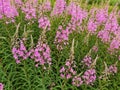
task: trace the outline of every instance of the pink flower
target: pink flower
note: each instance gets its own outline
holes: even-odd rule
[[[36,63],[36,67],[38,67],[38,65],[42,65],[42,66],[46,67],[47,63],[49,65],[51,65],[51,61],[52,61],[50,53],[50,47],[45,43],[40,44],[42,43],[38,41],[38,44],[36,45],[35,50],[34,50],[28,55],[33,56],[30,58],[34,59],[35,63]]]
[[[98,36],[101,40],[102,41],[105,43],[110,41],[110,33],[106,30],[102,30],[98,32]]]
[[[22,40],[20,40],[20,50],[26,51],[26,46],[25,48],[24,44]]]
[[[60,70],[60,73],[65,71],[65,68],[63,66]]]
[[[114,34],[117,30],[119,25],[117,19],[117,18],[114,12],[112,12],[109,16],[109,17],[106,23],[105,24],[105,30],[108,30],[109,32]]]
[[[55,42],[53,43],[57,44],[57,48],[58,50],[62,50],[64,45],[65,47],[68,43],[69,30],[67,29],[64,30],[61,25],[60,27],[59,25],[58,30],[56,33]]]
[[[85,56],[82,62],[85,66],[90,67],[91,63],[92,65],[92,60],[91,56]]]
[[[105,9],[101,8],[103,9],[98,9],[96,12],[96,17],[95,18],[97,22],[99,25],[102,24],[103,24],[107,21],[108,17],[108,8],[103,8]]]
[[[97,30],[98,25],[97,24],[94,20],[93,18],[90,18],[88,22],[88,31],[92,34],[94,34]]]
[[[1,20],[3,16],[4,16],[9,19],[13,20],[17,15],[18,17],[18,13],[15,7],[11,5],[10,0],[0,0],[0,18]],[[9,22],[11,22],[10,20]]]
[[[111,43],[110,44],[110,48],[111,50],[118,49],[119,49],[120,43],[120,41],[117,39],[113,39]]]
[[[36,17],[36,10],[35,6],[37,3],[37,1],[34,1],[34,3],[26,2],[24,6],[22,8],[23,13],[25,13],[25,18],[28,20],[35,19]]]
[[[66,77],[66,79],[70,79],[72,77],[71,74],[67,74]]]
[[[78,87],[82,85],[83,83],[82,78],[80,76],[76,76],[72,79],[72,83],[73,85]]]
[[[50,26],[51,26],[49,19],[46,17],[42,17],[38,20],[39,26],[39,28],[46,29],[50,30]]]
[[[20,0],[15,0],[15,3],[18,8],[21,7],[22,7],[23,2]]]
[[[60,70],[60,75],[64,75],[64,78],[69,79],[73,77],[76,73],[75,69],[74,71],[75,66],[74,68],[75,64],[72,60],[71,62],[68,58],[68,61],[67,59],[64,67],[63,65],[61,69]],[[70,64],[67,64],[68,63]]]
[[[70,61],[67,61],[65,65],[68,66],[72,65],[71,64]]]
[[[17,64],[19,64],[21,61],[17,59],[21,59],[24,60],[28,58],[27,51],[23,41],[21,39],[20,42],[17,42],[17,43],[19,43],[19,45],[14,45],[12,49],[12,53],[15,60],[15,59]],[[16,41],[15,42],[16,42]]]
[[[65,0],[56,0],[56,3],[51,14],[51,16],[57,15],[61,15],[64,11],[66,7],[66,3]]]
[[[90,69],[85,71],[83,76],[81,77],[83,78],[85,83],[88,85],[89,84],[93,84],[93,83],[96,79],[96,73],[95,69]]]
[[[111,65],[109,68],[109,73],[110,73],[114,75],[116,72],[117,74],[117,69],[116,65]]]
[[[41,6],[40,4],[40,7],[39,7],[41,11],[46,12],[50,11],[52,8],[51,9],[51,5],[50,1],[48,1],[44,2]]]
[[[64,78],[65,78],[64,74],[60,74],[61,77]]]
[[[20,60],[16,60],[17,65],[18,64],[21,63]]]
[[[4,86],[1,82],[0,85],[0,90],[3,90]]]

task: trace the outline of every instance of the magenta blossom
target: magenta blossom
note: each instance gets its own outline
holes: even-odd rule
[[[0,90],[3,90],[4,86],[1,82],[0,85]]]
[[[42,18],[39,18],[38,22],[39,24],[39,28],[46,29],[50,30],[50,25],[51,27],[50,20],[46,17],[41,17]]]
[[[85,84],[90,85],[88,84],[93,84],[94,81],[95,83],[96,77],[96,70],[94,69],[90,69],[86,71],[85,71],[83,76],[82,77],[84,80]]]
[[[76,76],[72,79],[72,83],[73,85],[78,87],[82,85],[83,83],[82,78],[80,76]]]

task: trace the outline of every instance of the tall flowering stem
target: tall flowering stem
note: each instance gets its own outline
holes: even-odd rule
[[[23,37],[23,39],[19,39],[18,35],[18,31],[20,26],[20,22],[18,25],[15,33],[12,40],[11,39],[12,43],[12,52],[13,56],[15,59],[17,64],[21,63],[21,60],[23,60],[27,59],[27,54],[26,56],[27,50],[24,44],[25,40]]]
[[[8,23],[13,22],[15,21],[15,17],[19,15],[15,7],[12,5],[11,4],[10,0],[0,0],[0,19],[1,19],[5,18],[6,20],[7,25]]]
[[[111,65],[108,67],[109,66],[105,63],[107,62],[104,62],[105,68],[105,69],[102,73],[102,74],[99,78],[104,80],[108,80],[110,75],[112,75],[116,74],[118,70],[116,64],[117,66],[118,60],[116,63]]]
[[[43,30],[43,31],[39,38],[37,45],[32,49],[28,52],[28,56],[30,56],[33,60],[34,58],[35,64],[35,66],[38,67],[39,65],[43,67],[43,69],[45,69],[50,68],[50,67],[52,63],[52,61],[50,53],[50,48],[46,41],[46,35],[45,37],[46,30]]]
[[[76,73],[77,72],[73,69],[76,68],[75,62],[74,59],[74,38],[73,40],[70,54],[69,59],[67,59],[64,66],[62,66],[62,68],[60,70],[60,76],[65,79],[69,79],[73,77]]]
[[[64,11],[66,7],[66,3],[65,0],[56,0],[56,2],[52,12],[51,11],[51,16],[54,16],[61,15]]]
[[[65,47],[64,46],[68,45],[69,31],[68,29],[63,29],[63,27],[61,26],[59,26],[58,30],[57,30],[55,39],[54,43],[57,45],[57,49],[60,50],[61,50]]]

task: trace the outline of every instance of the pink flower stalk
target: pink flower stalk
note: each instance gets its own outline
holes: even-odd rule
[[[86,55],[83,60],[82,62],[85,66],[90,67],[92,63],[92,59],[91,56]]]
[[[94,34],[97,30],[97,26],[98,28],[97,22],[95,22],[93,18],[90,18],[88,22],[88,27],[87,25],[88,31],[92,34]]]
[[[100,25],[105,23],[107,21],[108,17],[108,8],[103,8],[105,9],[101,8],[103,9],[97,9],[95,18],[97,23]]]
[[[106,43],[110,41],[110,33],[106,30],[102,30],[98,32],[98,36],[101,40],[102,42]]]
[[[111,40],[109,50],[113,52],[115,51],[116,53],[119,49],[120,45],[120,27],[119,26],[117,30],[116,31],[116,33],[115,31],[113,36],[110,37],[112,37]]]
[[[0,19],[2,19],[4,15],[6,18],[12,19],[13,20],[17,15],[18,17],[18,13],[15,7],[11,5],[10,0],[0,0]]]
[[[49,0],[43,3],[43,4],[39,6],[39,10],[43,11],[41,12],[46,12],[51,11],[52,7],[51,8],[51,4]]]
[[[38,43],[38,44],[33,51],[33,49],[27,54],[32,56],[30,57],[33,59],[35,59],[36,65],[34,66],[38,67],[38,65],[40,65],[44,66],[44,69],[46,69],[46,67],[47,63],[50,67],[51,63],[51,58],[50,53],[50,49],[48,45],[44,43],[42,44]]]
[[[68,5],[67,10],[68,14],[75,18],[77,22],[78,21],[84,19],[87,17],[87,12],[83,10],[77,5],[73,2],[71,2],[69,6]]]
[[[1,82],[0,85],[0,90],[3,90],[4,86]]]
[[[17,65],[18,64],[22,61],[20,59],[24,60],[27,59],[26,53],[27,53],[26,47],[24,45],[23,41],[21,39],[20,42],[19,46],[15,47],[17,46],[13,46],[12,51],[13,56],[16,61]]]
[[[56,34],[55,41],[54,43],[57,44],[57,48],[58,50],[62,50],[64,45],[67,45],[68,44],[69,30],[67,29],[64,30],[62,27],[63,26],[59,26],[58,30]]]
[[[76,76],[72,79],[72,83],[73,85],[78,87],[82,85],[83,83],[82,78],[80,76]]]
[[[54,16],[58,15],[61,15],[64,11],[66,7],[66,3],[65,0],[56,0],[56,3],[51,14],[52,16],[56,15]]]
[[[26,56],[32,58],[30,59],[34,59],[34,50],[35,52],[34,48],[31,48],[26,54]]]
[[[15,5],[18,7],[22,7],[23,3],[22,0],[15,0]]]
[[[120,41],[117,39],[113,39],[110,44],[110,46],[109,50],[111,51],[118,50],[120,46]]]
[[[46,17],[42,17],[38,20],[39,26],[39,28],[46,29],[50,30],[50,25],[51,27],[50,20]]]
[[[50,1],[48,1],[44,3],[43,6],[44,11],[50,11],[51,9],[51,5]]]
[[[114,75],[116,72],[117,74],[117,69],[116,65],[111,65],[108,70],[108,72]]]
[[[36,17],[36,6],[35,8],[34,3],[26,2],[24,6],[22,8],[23,13],[25,13],[25,18],[28,20],[35,19]],[[37,5],[37,2],[36,3]]]
[[[116,13],[111,13],[108,19],[108,20],[105,25],[105,30],[108,30],[109,32],[114,34],[118,28],[119,24],[118,23],[117,18],[115,14]]]
[[[68,15],[72,15],[71,16],[70,24],[69,22],[67,27],[69,30],[71,32],[75,30],[76,30],[77,27],[81,27],[79,26],[81,25],[83,20],[87,17],[87,12],[86,11],[81,9],[79,6],[72,2],[71,2],[69,6],[67,8]]]
[[[96,77],[96,70],[94,69],[90,69],[86,71],[85,71],[83,76],[82,77],[84,80],[85,84],[90,85],[88,84],[93,84],[94,81],[95,83]]]
[[[73,69],[76,67],[73,61],[71,61],[68,59],[65,64],[65,66],[62,66],[61,70],[60,68],[60,76],[63,78],[69,79],[73,77],[76,73],[77,72]]]
[[[69,33],[71,33],[76,30],[77,26],[76,28],[77,24],[76,26],[76,21],[71,19],[71,20],[68,24],[66,28],[67,29],[69,30]]]

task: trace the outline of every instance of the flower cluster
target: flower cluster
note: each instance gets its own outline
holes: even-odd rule
[[[105,71],[104,69],[103,74],[98,78],[103,79],[108,79],[108,76],[113,75],[117,73],[117,65],[116,67],[117,63],[117,62],[114,64],[113,64],[108,67],[106,63],[107,62],[104,62],[105,66]]]
[[[3,90],[4,86],[1,82],[0,85],[0,90]]]
[[[83,83],[83,81],[81,77],[80,76],[76,76],[72,79],[72,83],[73,85],[78,87],[82,85]]]
[[[57,15],[61,15],[64,11],[66,7],[66,3],[65,0],[56,0],[56,3],[51,14],[52,16]]]
[[[77,75],[72,78],[72,83],[73,85],[78,87],[82,85],[83,84],[89,85],[93,85],[94,81],[95,83],[96,77],[96,70],[92,68],[87,70],[86,70],[82,76]]]
[[[96,70],[94,69],[89,69],[85,71],[83,76],[81,77],[83,78],[85,83],[88,85],[89,84],[93,84],[93,83],[96,79]]]
[[[72,16],[74,18],[75,18],[76,21],[81,21],[81,20],[86,18],[87,16],[87,12],[81,8],[73,2],[71,2],[67,8],[67,10],[68,14]]]
[[[43,44],[38,43],[38,44],[35,49],[34,52],[34,58],[36,63],[36,67],[38,67],[38,65],[40,65],[44,66],[44,69],[46,69],[46,66],[44,65],[48,64],[50,66],[51,65],[51,61],[50,50],[49,46],[46,44],[45,43]]]
[[[92,34],[94,34],[97,30],[97,26],[98,28],[97,22],[95,22],[93,18],[90,18],[88,22],[88,26],[86,27],[88,27],[88,31]]]
[[[95,19],[96,17],[96,22],[100,25],[106,23],[106,22],[108,18],[108,8],[102,9],[104,8],[100,9],[97,9]]]
[[[35,3],[37,4],[37,2],[32,3],[30,3],[29,1],[25,3],[22,7],[23,14],[24,12],[25,14],[25,18],[28,20],[35,19],[36,17],[36,8]],[[36,1],[37,0],[35,0],[35,1]]]
[[[83,60],[82,62],[85,66],[90,67],[92,63],[92,59],[91,56],[86,55]]]
[[[59,50],[62,50],[63,48],[63,46],[68,44],[69,30],[67,29],[64,30],[62,26],[59,26],[59,27],[56,33],[55,42],[54,42],[57,46],[58,51]]]
[[[69,30],[72,31],[76,29],[78,28],[76,27],[80,27],[82,23],[82,22],[86,17],[87,19],[87,12],[86,11],[82,9],[77,5],[73,2],[72,1],[69,5],[68,7],[67,5],[67,9],[66,9],[68,13],[68,15],[72,16],[71,17],[70,24],[69,22],[67,28],[71,29]]]
[[[109,16],[107,22],[105,24],[105,30],[107,30],[111,33],[115,34],[118,28],[118,25],[117,18],[114,12],[112,12]]]
[[[113,39],[110,44],[110,46],[109,50],[113,52],[116,50],[118,50],[120,46],[120,41],[117,39]]]
[[[4,16],[9,19],[11,19],[11,22],[14,22],[14,18],[19,15],[18,14],[18,13],[15,7],[11,5],[10,0],[0,0],[0,19],[4,18]]]
[[[98,36],[101,40],[102,42],[107,43],[110,41],[110,35],[108,31],[106,30],[102,30],[98,32]]]
[[[73,40],[70,54],[69,59],[67,59],[64,66],[62,66],[62,68],[60,70],[60,75],[62,78],[69,79],[73,77],[76,73],[76,71],[74,70],[76,67],[76,65],[74,59],[74,38]]]
[[[48,45],[44,43],[43,44],[39,43],[38,44],[36,47],[32,48],[28,51],[27,51],[25,46],[22,40],[20,40],[20,42],[19,46],[13,46],[12,50],[13,56],[15,59],[17,64],[18,64],[22,61],[20,61],[21,59],[24,60],[28,58],[29,57],[33,59],[35,59],[36,65],[34,66],[38,67],[38,65],[40,65],[44,66],[44,69],[46,69],[45,64],[51,65],[51,64],[50,49]]]
[[[108,72],[114,75],[116,72],[117,74],[117,69],[116,65],[110,65],[108,69]]]
[[[15,4],[17,8],[21,8],[23,4],[22,0],[15,0]]]
[[[39,10],[43,11],[41,12],[46,12],[51,11],[52,7],[51,9],[51,5],[50,1],[47,1],[45,2],[41,5],[39,6]]]
[[[40,17],[38,21],[39,25],[39,28],[46,29],[50,30],[50,25],[51,27],[50,21],[47,17],[43,16],[45,17]]]
[[[27,59],[26,53],[27,53],[26,47],[25,46],[23,40],[21,40],[16,44],[18,45],[14,45],[12,49],[12,53],[14,58],[15,58],[17,64],[21,62],[20,59],[24,60]]]
[[[73,69],[76,67],[73,61],[72,61],[68,59],[65,64],[65,66],[63,66],[60,70],[60,76],[63,78],[69,79],[73,77],[76,73],[77,72]]]

